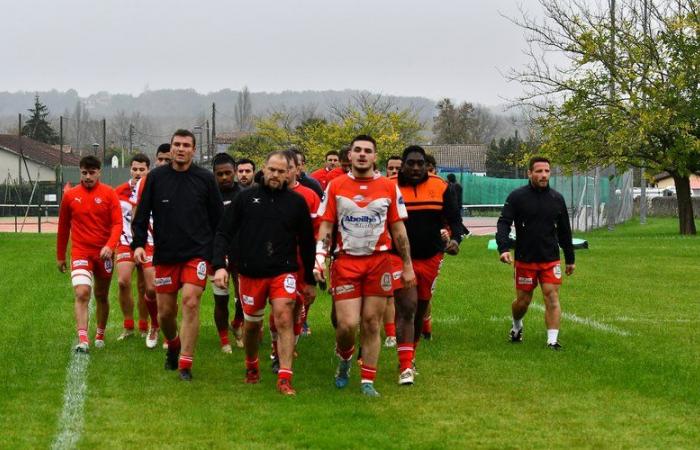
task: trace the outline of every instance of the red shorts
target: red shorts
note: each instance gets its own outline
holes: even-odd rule
[[[130,246],[121,244],[117,246],[115,260],[117,264],[123,262],[128,262],[133,263],[134,261],[133,252]]]
[[[393,295],[392,267],[389,252],[380,252],[372,255],[362,256],[340,255],[334,261],[331,267],[332,293],[334,301],[345,300],[370,296],[389,297]]]
[[[561,284],[561,277],[562,275],[560,261],[555,261],[540,263],[528,263],[515,261],[515,279],[516,289],[522,290],[528,292],[534,290],[538,283]]]
[[[153,262],[154,249],[153,245],[147,244],[144,249],[145,249],[146,255],[146,262],[142,264],[142,268],[145,269],[154,267]]]
[[[186,262],[174,264],[160,264],[155,266],[155,287],[156,293],[173,293],[178,291],[184,283],[189,283],[203,288],[206,287],[207,276],[210,271],[210,264],[201,258],[194,258]]]
[[[439,253],[430,258],[424,259],[414,259],[412,262],[414,272],[416,277],[417,291],[417,295],[418,299],[427,301],[431,300],[434,290],[436,282],[443,259],[443,253]],[[402,277],[403,265],[401,258],[397,255],[391,254],[393,290],[395,290],[403,288],[403,281]]]
[[[99,251],[91,254],[81,253],[71,253],[71,276],[73,286],[82,285],[91,285],[93,275],[98,278],[111,279],[113,271],[113,263],[111,259],[103,260],[99,257]]]
[[[277,276],[265,278],[253,278],[242,275],[239,275],[239,287],[241,304],[246,320],[251,321],[259,321],[263,320],[265,307],[268,299],[297,299],[297,288],[296,277],[294,273],[284,273]]]

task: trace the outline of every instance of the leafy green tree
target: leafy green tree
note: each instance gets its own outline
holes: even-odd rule
[[[492,140],[487,151],[485,164],[486,168],[486,175],[490,177],[507,178],[521,178],[525,176],[526,172],[519,164],[523,157],[523,150],[521,147],[521,141],[516,137],[509,137]]]
[[[38,94],[35,97],[34,109],[33,107],[28,110],[31,114],[31,116],[26,122],[22,128],[22,135],[26,136],[32,139],[49,144],[57,144],[60,138],[47,120],[49,113],[47,106],[41,103]]]

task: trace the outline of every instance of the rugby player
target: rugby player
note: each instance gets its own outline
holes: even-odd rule
[[[370,135],[359,135],[352,141],[349,154],[352,172],[333,179],[328,186],[325,197],[319,209],[320,225],[314,270],[314,275],[318,281],[325,281],[324,264],[330,248],[331,236],[334,224],[338,224],[336,256],[331,268],[331,285],[337,320],[336,335],[336,352],[340,358],[334,382],[339,389],[347,386],[358,326],[362,320],[361,340],[363,363],[361,370],[361,392],[367,396],[379,397],[374,385],[380,348],[380,326],[388,298],[392,295],[392,268],[389,253],[393,241],[403,263],[402,277],[406,287],[415,286],[415,277],[411,263],[409,243],[403,221],[406,217],[406,211],[401,194],[393,183],[373,170],[377,155],[376,142]]]
[[[146,155],[138,153],[132,157],[130,163],[130,172],[131,178],[126,182],[116,187],[115,191],[120,201],[123,224],[121,235],[115,258],[117,271],[119,292],[119,303],[124,317],[123,330],[117,340],[123,340],[134,335],[134,319],[133,314],[134,304],[132,292],[132,276],[135,266],[133,255],[130,245],[132,240],[131,224],[133,216],[133,206],[131,200],[135,188],[139,180],[147,175],[150,165],[150,160]],[[148,310],[145,303],[144,281],[142,269],[139,265],[137,272],[138,282],[138,293],[137,308],[139,317],[138,328],[143,338],[147,337],[148,331]]]
[[[397,322],[399,335],[397,346],[400,366],[399,384],[406,385],[413,384],[415,373],[414,362],[416,348],[418,344],[425,314],[433,294],[444,253],[454,255],[458,254],[462,227],[461,215],[446,182],[436,175],[428,173],[425,150],[421,147],[414,145],[406,148],[402,155],[402,166],[398,175],[391,179],[396,182],[405,200],[408,216],[405,224],[411,247],[411,257],[417,281],[415,294],[403,288],[396,291]],[[443,238],[442,228],[446,223],[451,231],[451,239],[446,243]],[[394,273],[401,269],[401,260],[394,255]]]
[[[104,336],[109,312],[108,293],[113,270],[113,254],[118,244],[122,228],[122,218],[119,200],[113,189],[107,185],[100,183],[101,165],[99,159],[90,155],[82,158],[79,163],[80,171],[80,184],[69,190],[64,195],[60,207],[57,237],[57,267],[60,272],[65,273],[67,266],[65,257],[69,236],[71,241],[71,277],[74,290],[74,308],[79,342],[75,349],[78,352],[87,353],[89,349],[88,330],[88,308],[92,287],[94,280],[94,295],[96,302],[96,318],[97,326],[94,345],[99,348],[104,346]]]
[[[219,153],[212,158],[213,170],[223,201],[224,209],[230,205],[236,195],[240,190],[235,180],[236,167],[234,159],[227,153]],[[215,284],[212,287],[215,301],[214,310],[214,319],[218,334],[220,339],[221,351],[228,354],[232,353],[228,332],[229,324],[229,287],[222,289]],[[242,337],[240,328],[233,328],[237,346],[243,347]],[[234,283],[234,290],[237,298],[237,277],[234,275],[228,278]],[[229,273],[235,274],[234,265],[229,261]],[[213,275],[209,278],[213,281]]]
[[[396,176],[401,168],[402,160],[401,156],[395,155],[391,155],[388,159],[386,163],[386,169],[385,167],[386,176],[389,178],[393,176]]]
[[[324,194],[324,190],[319,182],[315,179],[308,176],[305,172],[305,164],[306,160],[305,156],[301,150],[296,148],[291,149],[297,156],[299,163],[297,179],[300,184],[314,191],[318,195],[319,199],[322,199]]]
[[[261,327],[268,298],[271,305],[278,336],[278,351],[280,366],[278,373],[277,388],[280,393],[293,396],[296,392],[292,386],[294,340],[293,323],[297,292],[296,274],[300,268],[296,258],[298,251],[303,262],[306,285],[302,294],[309,303],[315,298],[315,282],[312,272],[314,260],[314,247],[313,226],[308,208],[303,198],[287,189],[287,180],[290,163],[289,154],[277,151],[269,154],[264,165],[262,183],[238,194],[226,212],[216,232],[214,252],[215,283],[221,288],[227,285],[229,275],[225,263],[233,239],[237,240],[237,260],[240,292],[244,314],[244,341],[246,356],[246,383],[258,383],[260,379],[258,352]]]
[[[237,161],[236,166],[236,176],[238,184],[240,190],[244,190],[251,187],[253,185],[256,168],[255,164],[251,159],[242,158]]]
[[[132,244],[135,260],[142,264],[146,262],[147,231],[151,212],[153,216],[154,253],[153,258],[156,274],[155,284],[160,326],[168,343],[165,365],[166,370],[179,370],[180,379],[186,381],[193,379],[191,371],[195,347],[199,329],[199,309],[201,296],[205,288],[211,260],[214,232],[222,213],[223,202],[212,173],[193,164],[196,142],[192,132],[181,129],[175,132],[171,139],[171,164],[155,168],[147,177],[133,223],[134,238]],[[178,294],[182,290],[182,322],[179,336],[177,326]]]
[[[317,170],[311,173],[310,176],[319,182],[324,191],[328,183],[327,176],[333,169],[339,166],[339,152],[335,150],[329,150],[325,155],[325,165]]]
[[[562,282],[562,274],[560,260],[560,246],[564,253],[566,275],[572,275],[575,269],[575,257],[567,208],[563,196],[548,185],[551,171],[550,162],[547,158],[535,156],[529,161],[528,184],[511,192],[507,198],[497,223],[496,239],[501,262],[515,265],[515,279],[516,297],[512,304],[512,327],[510,331],[510,342],[521,342],[523,338],[523,319],[532,300],[534,288],[541,283],[545,306],[545,322],[547,329],[547,348],[560,351],[561,347],[558,339],[561,313],[559,298],[559,289]],[[511,242],[509,235],[512,223],[515,223],[516,236],[514,261],[510,251]]]
[[[386,339],[385,340],[385,347],[391,348],[396,346],[397,341],[396,336],[396,325],[395,321],[396,313],[394,296],[388,298],[386,310],[384,316],[384,327]],[[397,175],[401,167],[401,156],[394,155],[389,157],[386,163],[385,171],[388,178]]]

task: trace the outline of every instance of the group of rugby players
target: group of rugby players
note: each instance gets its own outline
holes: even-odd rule
[[[272,340],[273,371],[277,373],[277,389],[285,395],[295,395],[291,377],[297,337],[310,333],[306,318],[316,295],[316,284],[324,288],[328,279],[333,302],[331,319],[336,331],[335,351],[339,359],[334,384],[343,389],[349,382],[353,354],[361,361],[361,392],[370,397],[380,396],[374,387],[380,346],[380,330],[384,324],[387,346],[397,346],[400,386],[415,383],[415,352],[424,323],[444,253],[457,254],[463,231],[460,209],[446,182],[429,171],[431,160],[422,147],[412,145],[388,161],[385,178],[377,169],[377,144],[371,136],[358,135],[345,150],[326,154],[326,165],[309,176],[304,171],[304,154],[297,150],[270,152],[260,173],[250,159],[235,160],[224,152],[213,158],[213,173],[194,164],[195,136],[187,130],[177,130],[169,143],[159,146],[154,170],[145,154],[131,158],[131,180],[113,189],[99,182],[101,163],[91,155],[80,160],[81,184],[66,192],[61,204],[57,248],[58,270],[66,271],[65,253],[71,236],[71,271],[79,342],[75,351],[88,353],[88,304],[93,284],[97,321],[94,345],[102,348],[109,309],[108,291],[114,263],[117,267],[120,305],[124,319],[120,341],[135,334],[131,280],[136,268],[138,284],[138,328],[149,349],[157,346],[159,333],[164,335],[166,351],[165,369],[178,370],[180,379],[191,380],[194,351],[199,329],[199,305],[208,277],[213,283],[215,322],[223,352],[232,353],[228,330],[232,330],[236,346],[245,348],[246,383],[256,383],[261,379],[258,358],[266,304],[272,305],[268,323]],[[229,323],[229,284],[235,287],[235,314]],[[181,297],[181,323],[178,331],[178,292]]]

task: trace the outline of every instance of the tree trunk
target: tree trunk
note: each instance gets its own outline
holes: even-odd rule
[[[676,173],[671,173],[674,180],[676,190],[680,235],[695,235],[696,231],[690,187],[690,180],[689,176],[682,176]]]

